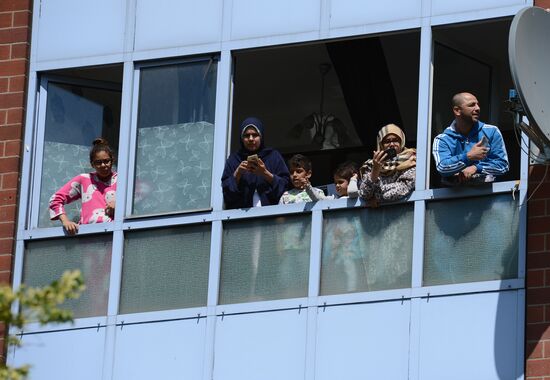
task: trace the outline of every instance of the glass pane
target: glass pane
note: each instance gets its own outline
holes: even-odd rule
[[[278,299],[300,297],[307,296],[308,286],[311,225],[311,215],[301,216],[278,217],[274,219],[259,219],[226,223],[224,225],[219,303],[223,304]]]
[[[517,201],[513,200],[509,193],[496,196],[432,202],[427,204],[424,268],[424,285],[432,285],[491,280],[517,278],[518,230],[519,210]]]
[[[29,286],[44,286],[59,278],[64,271],[77,269],[81,270],[86,285],[86,289],[78,300],[67,301],[66,308],[74,311],[74,317],[102,316],[107,314],[107,308],[111,261],[112,235],[97,235],[83,238],[67,238],[28,242],[26,246],[23,273],[23,282]]]
[[[136,173],[132,214],[137,215],[210,208],[210,194],[213,147],[216,80],[216,61],[202,61],[197,62],[141,69],[136,165]]]
[[[321,295],[411,287],[412,248],[413,232],[413,204],[401,204],[399,205],[365,209],[358,209],[330,212],[324,214],[321,275]]]
[[[62,186],[78,174],[92,172],[89,156],[92,142],[97,137],[105,137],[113,147],[118,147],[118,132],[120,121],[120,107],[121,93],[117,91],[49,82],[48,87],[46,112],[44,151],[43,156],[42,179],[40,196],[39,227],[60,226],[59,222],[49,220],[49,213],[48,206],[50,197]],[[65,208],[68,218],[78,223],[80,216],[80,202],[75,202]]]
[[[123,268],[120,303],[120,313],[129,313],[193,307],[206,305],[207,298],[210,246],[210,225],[199,225],[174,228],[150,230],[128,233],[125,240]]]

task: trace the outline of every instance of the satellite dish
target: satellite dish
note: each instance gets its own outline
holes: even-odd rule
[[[522,107],[520,112],[526,115],[529,120],[529,125],[521,122],[519,126],[546,157],[546,160],[550,159],[550,113],[550,45],[549,41],[550,35],[550,13],[539,7],[531,7],[520,10],[515,16],[511,25],[509,37],[509,60],[512,78]]]

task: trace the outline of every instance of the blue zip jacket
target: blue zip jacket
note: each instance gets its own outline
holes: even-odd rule
[[[474,124],[468,136],[464,136],[455,130],[456,120],[434,139],[432,150],[438,172],[444,177],[451,176],[461,171],[468,166],[475,165],[477,169],[477,173],[496,176],[504,174],[509,170],[508,157],[501,133],[497,127],[493,125],[485,124],[479,121]],[[484,135],[487,138],[489,151],[485,159],[478,161],[471,161],[467,158],[467,154],[472,147],[481,140]]]

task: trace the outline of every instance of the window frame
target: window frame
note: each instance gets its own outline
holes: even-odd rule
[[[72,78],[56,75],[45,74],[40,79],[39,93],[38,95],[40,104],[37,111],[37,122],[36,133],[32,145],[34,147],[32,165],[34,169],[31,175],[31,188],[29,202],[29,210],[26,221],[26,225],[27,229],[46,229],[51,227],[38,227],[40,212],[40,199],[42,182],[45,136],[48,89],[49,83],[55,83],[95,88],[95,89],[116,91],[120,92],[122,97],[122,89],[119,85],[109,82],[77,78]]]
[[[215,62],[219,66],[220,59],[219,54],[206,54],[201,56],[176,59],[170,59],[166,60],[135,63],[133,73],[133,83],[132,102],[129,134],[128,155],[126,200],[123,215],[126,220],[158,217],[209,212],[213,209],[212,204],[212,195],[214,187],[214,172],[212,172],[210,207],[187,210],[175,210],[163,212],[136,215],[132,213],[134,197],[137,147],[138,129],[138,120],[140,96],[140,88],[141,70],[148,68],[179,65],[198,62]],[[216,92],[218,87],[219,73],[217,67],[216,84]],[[216,126],[217,122],[215,118],[214,123],[214,132],[213,141],[217,130]],[[212,163],[215,161],[216,153],[213,148]],[[217,103],[217,92],[216,95],[216,110],[218,106]]]

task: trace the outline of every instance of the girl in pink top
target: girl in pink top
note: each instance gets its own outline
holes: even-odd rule
[[[79,224],[84,224],[110,222],[114,216],[117,173],[112,171],[113,157],[113,153],[106,140],[99,138],[93,141],[93,145],[90,154],[90,162],[95,171],[91,173],[84,173],[77,176],[72,179],[62,187],[51,197],[49,205],[50,217],[51,220],[59,219],[63,225],[68,234],[73,235],[78,231],[78,224],[71,221],[65,214],[64,205],[81,198],[82,205],[81,215]]]

